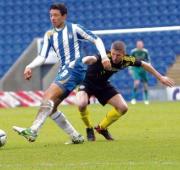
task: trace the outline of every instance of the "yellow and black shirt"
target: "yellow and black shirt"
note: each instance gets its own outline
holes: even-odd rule
[[[109,52],[107,52],[107,56],[109,57],[112,67],[112,70],[105,70],[103,67],[102,62],[101,64],[101,59],[100,55],[98,55],[96,56],[97,60],[97,62],[91,65],[89,65],[87,71],[85,79],[86,79],[98,82],[100,83],[101,82],[107,81],[112,75],[120,70],[125,68],[129,66],[133,66],[140,67],[141,65],[141,61],[136,59],[135,57],[127,55],[125,55],[121,61],[117,64],[114,64],[112,61],[111,53]]]

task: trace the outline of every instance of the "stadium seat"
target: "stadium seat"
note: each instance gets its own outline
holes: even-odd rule
[[[61,2],[66,3],[69,9],[68,20],[77,23],[81,24],[91,30],[112,29],[118,29],[151,27],[168,26],[179,25],[180,21],[179,13],[180,9],[180,5],[179,0],[150,0],[152,1],[146,0],[111,0],[113,1],[106,0],[102,1],[86,0],[88,1],[80,0],[76,1],[72,0],[62,0]],[[49,20],[48,9],[52,1],[43,0],[39,1],[35,0],[25,0],[22,4],[22,0],[1,0],[0,3],[1,8],[0,15],[1,18],[0,23],[1,27],[0,32],[1,39],[0,40],[0,56],[6,56],[8,60],[7,61],[6,66],[0,69],[0,77],[2,77],[5,72],[15,61],[17,58],[35,37],[42,37],[46,30],[51,27]],[[107,49],[109,49],[112,42],[118,39],[126,42],[128,54],[131,50],[131,49],[135,47],[135,41],[139,39],[143,40],[150,53],[153,65],[164,74],[165,74],[169,66],[172,65],[175,60],[175,56],[180,53],[180,44],[179,31],[166,31],[168,32],[136,33],[109,35],[102,35],[103,40]],[[112,80],[120,90],[123,86],[123,94],[129,99],[130,88],[126,87],[132,85],[132,78],[128,75],[127,71],[123,71],[120,75],[122,81],[116,81],[119,72]],[[97,52],[95,48],[91,45],[86,44],[84,48],[87,54],[93,54]],[[150,86],[156,85],[156,81],[154,79],[150,79]],[[1,66],[2,59],[0,59],[0,64]],[[125,82],[127,83],[120,83]]]

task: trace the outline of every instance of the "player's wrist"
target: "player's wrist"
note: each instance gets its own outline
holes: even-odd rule
[[[24,68],[27,69],[33,69],[28,65]]]
[[[108,57],[101,57],[102,63],[107,62],[109,62],[110,61]]]

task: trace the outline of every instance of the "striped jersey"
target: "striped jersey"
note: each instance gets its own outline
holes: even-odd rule
[[[74,68],[74,65],[78,58],[82,58],[80,50],[80,44],[82,40],[87,40],[93,43],[95,42],[95,41],[98,37],[91,32],[92,31],[87,30],[81,26],[79,25],[67,22],[65,22],[65,24],[64,28],[60,29],[54,28],[50,30],[47,31],[44,36],[44,40],[42,48],[40,53],[41,54],[39,55],[47,59],[50,48],[53,48],[58,58],[60,63],[60,67],[70,67]],[[80,60],[79,60],[80,62],[82,61]]]

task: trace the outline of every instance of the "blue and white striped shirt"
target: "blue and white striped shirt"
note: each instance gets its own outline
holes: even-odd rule
[[[40,54],[41,57],[47,58],[48,56],[49,51],[51,47],[53,48],[56,54],[59,59],[60,63],[60,67],[67,66],[67,67],[71,67],[73,68],[75,62],[78,58],[82,57],[80,53],[80,41],[83,40],[88,40],[93,43],[96,44],[96,40],[99,38],[90,31],[83,28],[82,26],[75,24],[67,22],[66,21],[64,28],[60,30],[59,30],[55,28],[46,32],[44,36],[44,41]]]

